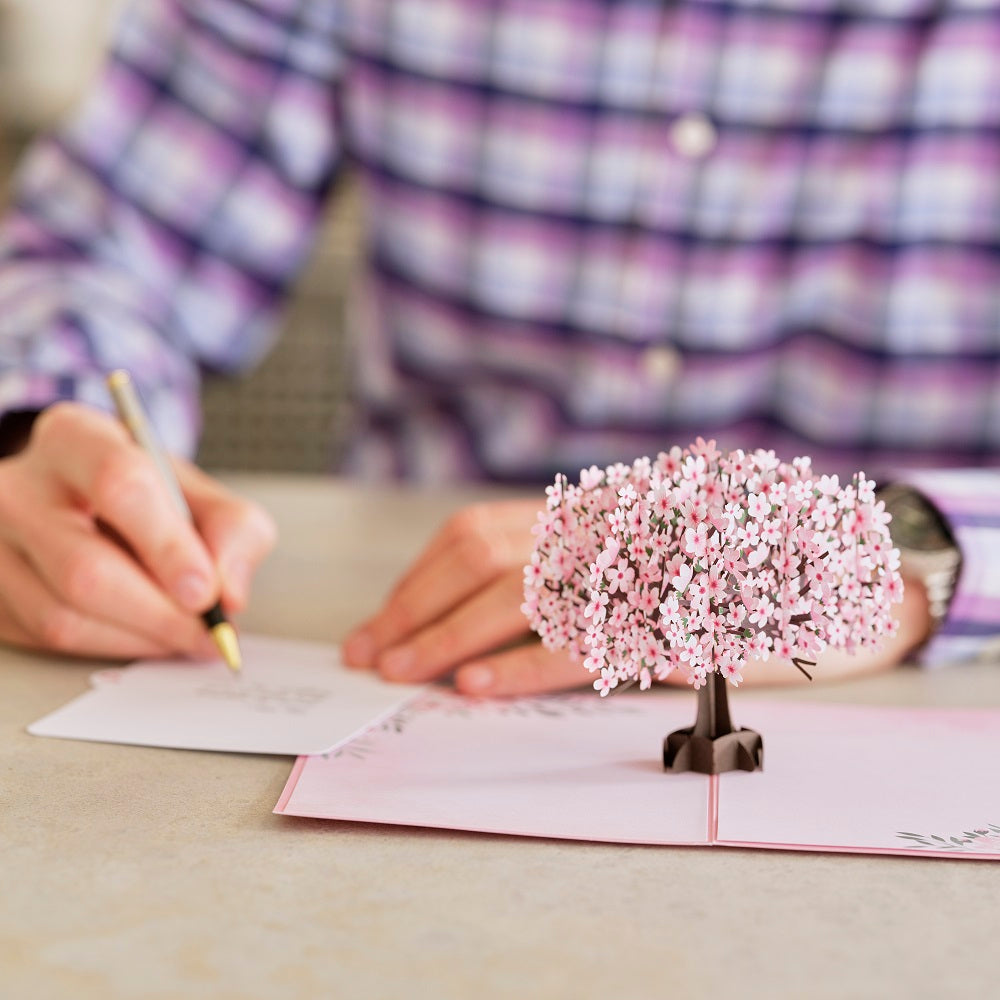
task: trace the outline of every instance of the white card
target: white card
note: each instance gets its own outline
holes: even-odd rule
[[[348,670],[341,663],[338,647],[268,637],[240,635],[244,667],[236,674],[220,662],[144,661],[123,668],[100,671],[91,678],[91,690],[28,727],[30,733],[40,736],[187,749],[289,755],[327,753],[381,718],[396,711],[422,687],[386,683],[370,672]]]

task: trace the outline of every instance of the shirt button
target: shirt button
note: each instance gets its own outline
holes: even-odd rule
[[[640,366],[643,373],[651,382],[662,385],[672,382],[678,375],[682,363],[680,353],[671,347],[660,345],[646,349],[640,359]]]
[[[675,150],[679,155],[691,159],[699,159],[708,155],[716,146],[718,139],[717,130],[708,117],[699,112],[689,112],[677,117],[670,127],[670,140]]]

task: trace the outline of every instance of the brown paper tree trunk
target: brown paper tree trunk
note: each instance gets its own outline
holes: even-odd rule
[[[672,772],[691,771],[713,774],[734,770],[754,771],[763,768],[763,743],[760,734],[745,728],[733,729],[728,704],[728,682],[719,674],[713,672],[698,692],[698,707],[695,725],[669,734],[663,743],[663,759],[665,769]]]

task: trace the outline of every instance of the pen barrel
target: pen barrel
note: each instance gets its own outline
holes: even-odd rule
[[[191,514],[168,456],[161,447],[147,419],[132,379],[127,372],[120,370],[112,373],[108,380],[108,386],[119,417],[126,426],[134,440],[153,462],[178,512],[187,520],[191,520]]]
[[[127,371],[117,370],[108,375],[107,384],[119,417],[135,441],[151,459],[177,510],[187,521],[194,521],[169,459],[157,440],[147,418],[131,377]],[[228,666],[234,670],[240,670],[241,660],[237,635],[225,615],[219,602],[200,616],[211,633]]]

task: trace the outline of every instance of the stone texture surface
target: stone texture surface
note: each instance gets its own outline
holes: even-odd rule
[[[451,1000],[616,998],[926,998],[990,996],[1000,975],[995,926],[1000,864],[735,850],[623,847],[284,819],[270,814],[290,769],[291,759],[173,751],[39,739],[26,735],[24,726],[84,690],[93,665],[0,650],[0,993],[3,997],[148,1000],[349,997]],[[231,481],[272,508],[281,526],[282,544],[264,569],[243,627],[315,639],[336,639],[375,606],[397,573],[462,497],[398,491],[379,495],[314,478],[240,477]],[[765,695],[883,704],[1000,706],[1000,667],[986,664],[937,672],[904,669],[868,680]],[[971,761],[993,781],[993,761]]]

